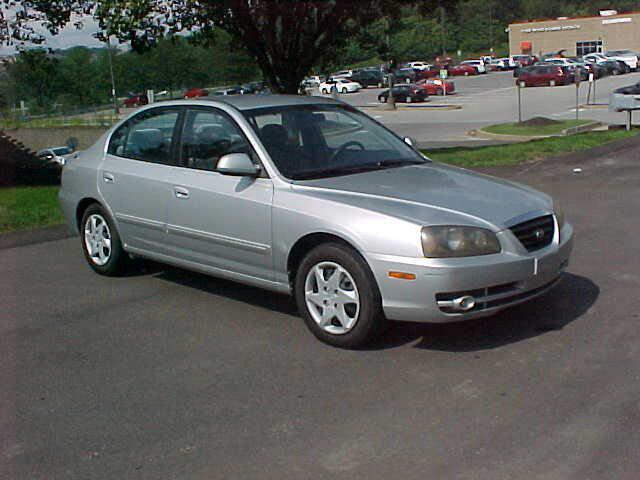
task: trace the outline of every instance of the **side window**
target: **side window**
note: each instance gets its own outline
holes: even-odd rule
[[[181,158],[183,166],[195,169],[215,171],[219,158],[226,154],[237,153],[245,153],[253,156],[253,151],[244,135],[234,121],[223,113],[213,109],[189,110],[186,118],[182,136]]]
[[[174,132],[180,111],[174,108],[162,108],[144,111],[130,120],[115,131],[111,138],[108,149],[108,153],[122,157],[150,162],[165,164],[172,164],[172,148]]]

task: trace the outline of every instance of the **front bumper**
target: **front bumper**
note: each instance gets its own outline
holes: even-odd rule
[[[567,223],[549,246],[543,249],[529,253],[524,250],[504,251],[500,254],[477,257],[442,259],[411,258],[374,254],[366,255],[377,281],[381,293],[384,313],[389,320],[441,323],[452,322],[488,316],[506,308],[531,299],[544,293],[555,285],[568,264],[573,245],[573,227]],[[451,297],[470,295],[474,297],[476,306],[467,312],[458,313],[449,308]],[[416,274],[416,280],[395,279],[387,276],[391,270]]]

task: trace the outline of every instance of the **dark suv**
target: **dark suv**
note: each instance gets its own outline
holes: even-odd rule
[[[360,84],[364,88],[371,86],[381,88],[384,84],[384,80],[382,72],[379,70],[375,70],[360,70],[355,72],[351,75],[350,79]]]

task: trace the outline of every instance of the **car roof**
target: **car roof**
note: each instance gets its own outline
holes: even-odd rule
[[[325,104],[343,104],[333,99],[316,96],[286,95],[270,94],[272,95],[232,95],[212,98],[210,101],[206,98],[197,100],[199,102],[203,101],[205,102],[209,101],[213,103],[225,103],[239,110],[250,110],[258,108],[266,108],[282,106],[310,105]],[[178,103],[193,103],[188,101],[181,101]]]

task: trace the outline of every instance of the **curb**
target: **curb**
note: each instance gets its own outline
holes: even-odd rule
[[[59,240],[75,236],[66,224],[52,226],[27,230],[22,230],[3,233],[0,233],[0,250]]]
[[[496,134],[480,129],[469,131],[468,135],[495,140],[499,140],[517,142],[523,142],[547,138],[569,136],[579,133],[590,131],[603,125],[602,122],[593,121],[589,123],[565,129],[558,134],[546,135],[520,135]]]

